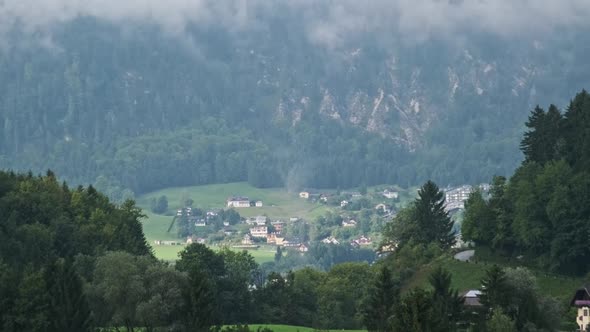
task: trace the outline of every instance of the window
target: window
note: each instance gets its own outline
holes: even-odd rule
[[[583,312],[583,316],[588,316],[588,309],[584,309]]]

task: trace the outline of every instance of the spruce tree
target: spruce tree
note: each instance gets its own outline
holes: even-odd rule
[[[521,150],[525,157],[525,161],[532,162],[542,162],[542,150],[544,149],[541,138],[546,113],[538,104],[529,116],[528,120],[525,124],[529,130],[525,133],[520,145]]]
[[[463,298],[459,296],[457,290],[451,288],[451,274],[446,270],[439,266],[429,277],[429,282],[433,289],[432,297],[433,313],[433,319],[437,322],[433,325],[434,331],[454,331],[459,320],[463,307]]]
[[[482,286],[481,303],[489,309],[496,307],[505,307],[509,301],[509,288],[507,282],[506,275],[502,268],[497,265],[493,265],[489,270],[487,270],[485,275],[481,282]]]
[[[444,194],[435,183],[429,180],[421,187],[418,193],[419,197],[415,201],[415,208],[414,217],[417,228],[417,234],[415,234],[415,240],[419,243],[428,244],[434,242],[438,243],[443,249],[450,248],[455,242],[455,238],[452,232],[453,222],[445,210],[445,201]]]
[[[363,320],[365,325],[369,331],[382,332],[392,331],[393,325],[394,306],[398,302],[399,290],[392,277],[390,270],[385,265],[381,267],[374,283],[370,289],[368,297],[366,301],[363,316]]]

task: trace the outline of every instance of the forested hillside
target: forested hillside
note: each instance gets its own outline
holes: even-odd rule
[[[496,174],[510,174],[521,158],[513,143],[520,135],[526,115],[536,104],[552,101],[563,106],[574,90],[589,85],[590,69],[584,61],[587,48],[585,26],[556,28],[550,25],[540,34],[507,36],[479,27],[463,30],[454,38],[433,32],[406,34],[379,14],[382,25],[368,23],[363,27],[347,15],[350,25],[321,26],[319,22],[335,25],[337,10],[326,3],[269,5],[264,2],[226,2],[233,11],[215,7],[207,20],[184,13],[182,22],[166,22],[165,11],[146,15],[140,10],[114,18],[105,13],[81,10],[52,19],[50,10],[45,21],[8,3],[1,5],[14,14],[2,20],[0,57],[0,168],[40,172],[50,168],[74,183],[94,183],[115,200],[162,187],[246,180],[257,186],[319,187],[341,188],[382,183],[418,184],[430,177],[441,185],[484,181]],[[360,21],[378,10],[379,1],[358,13]],[[349,16],[356,7],[348,1],[340,8]],[[466,7],[458,2],[444,6],[462,13]]]
[[[481,246],[488,246],[498,254],[519,258],[523,262],[528,262],[542,268],[564,273],[583,275],[590,271],[588,239],[590,219],[590,95],[582,90],[571,102],[563,113],[553,104],[546,111],[539,106],[532,112],[526,125],[528,129],[521,143],[521,147],[526,159],[510,178],[495,177],[492,182],[491,196],[487,200],[478,192],[472,194],[466,204],[465,218],[462,228],[463,236]]]

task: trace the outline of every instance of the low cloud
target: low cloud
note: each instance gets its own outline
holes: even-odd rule
[[[50,34],[53,27],[81,16],[93,16],[116,24],[143,23],[158,24],[170,33],[183,33],[188,24],[209,24],[222,26],[234,30],[243,30],[255,24],[264,23],[265,18],[274,16],[295,18],[284,24],[303,24],[311,41],[329,47],[338,47],[351,38],[368,33],[418,40],[433,38],[455,38],[472,31],[480,31],[508,38],[522,36],[547,34],[563,28],[577,28],[590,26],[590,6],[587,0],[358,0],[165,0],[0,0],[0,33],[17,26],[31,33]]]

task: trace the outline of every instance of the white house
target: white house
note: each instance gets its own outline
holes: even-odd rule
[[[387,189],[382,192],[382,194],[383,196],[389,199],[398,199],[399,195],[398,192],[394,191],[391,191]]]
[[[342,221],[342,226],[345,227],[355,227],[357,226],[357,222],[356,221],[351,219],[352,220]]]
[[[232,196],[227,199],[226,204],[227,202],[227,207],[242,208],[246,207],[250,207],[250,201],[248,197],[236,196]]]
[[[381,204],[377,204],[375,207],[376,210],[379,210],[383,212],[383,213],[387,213],[391,211],[390,210],[388,206],[382,203]]]
[[[260,201],[256,201],[255,204],[256,207],[263,207],[263,202],[259,200]]]
[[[340,206],[341,208],[345,207],[350,203],[346,200],[342,200],[340,203]]]
[[[299,193],[299,196],[300,198],[309,199],[310,195],[310,193],[306,191],[303,191]]]
[[[257,226],[252,228],[251,227],[250,232],[251,236],[254,237],[266,238],[268,233],[268,228],[265,226]]]
[[[340,244],[340,243],[337,239],[332,236],[331,236],[322,240],[321,242],[325,244]]]

